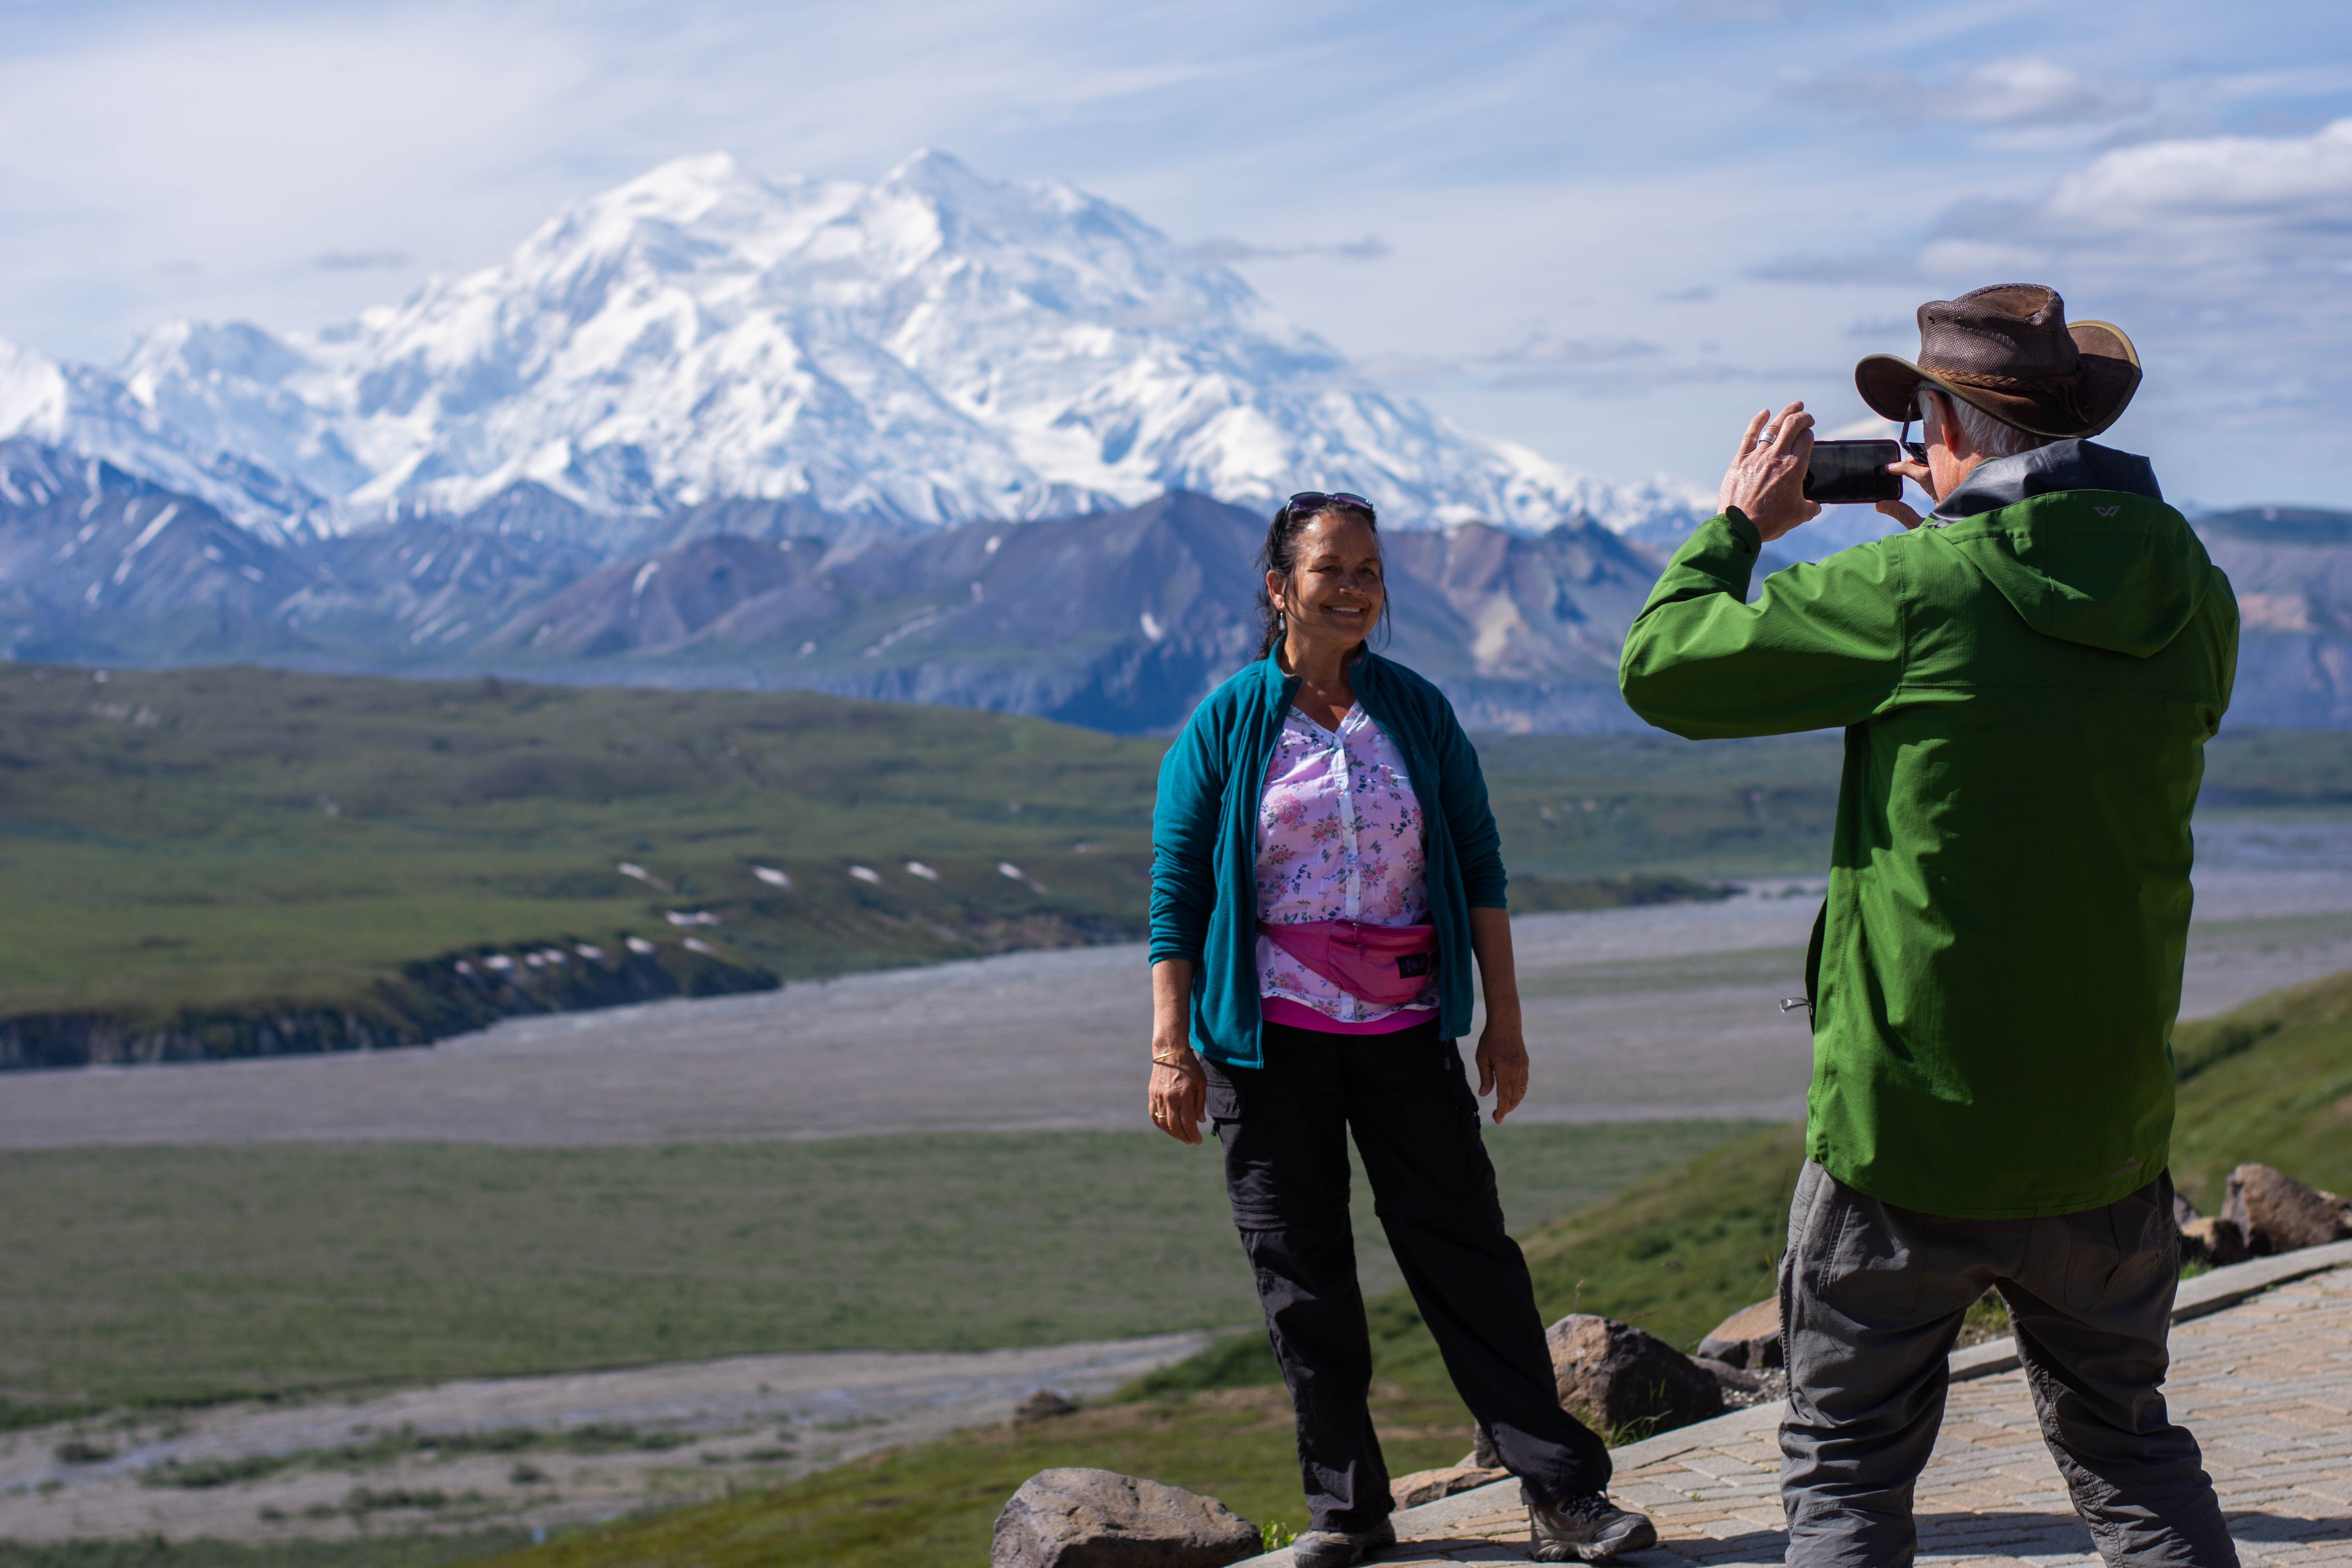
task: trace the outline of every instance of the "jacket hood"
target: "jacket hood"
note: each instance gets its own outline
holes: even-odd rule
[[[2000,509],[2034,496],[2082,489],[2116,491],[2161,501],[2162,496],[2151,463],[2145,458],[2076,438],[2050,442],[2036,449],[1980,463],[1936,508],[1932,518],[1940,522],[1956,521]]]
[[[1962,552],[2037,634],[2144,659],[2166,648],[2196,616],[2214,571],[2207,552],[2181,514],[2162,501],[2147,460],[2081,441],[2068,441],[1979,466],[1938,508],[1934,521],[1947,542]]]

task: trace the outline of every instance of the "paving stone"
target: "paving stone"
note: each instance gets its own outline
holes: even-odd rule
[[[2245,1562],[2263,1568],[2352,1567],[2352,1268],[2287,1283],[2175,1329],[2168,1396],[2174,1416],[2197,1434]],[[1943,1430],[1917,1489],[1921,1568],[2095,1568],[2099,1563],[2047,1451],[2021,1373],[2011,1372],[1953,1384]],[[1701,1428],[1692,1447],[1624,1467],[1614,1493],[1652,1515],[1661,1530],[1661,1548],[1620,1560],[1630,1568],[1761,1568],[1780,1563],[1786,1545],[1778,1495],[1778,1447],[1769,1426],[1731,1426],[1736,1417]],[[1483,1491],[1397,1515],[1402,1544],[1376,1559],[1383,1568],[1446,1563],[1524,1563],[1527,1515],[1515,1505],[1485,1506]]]

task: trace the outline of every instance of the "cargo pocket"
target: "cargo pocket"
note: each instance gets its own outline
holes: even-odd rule
[[[2063,1304],[2069,1312],[2090,1321],[2158,1288],[2168,1291],[2178,1275],[2178,1235],[2169,1202],[2168,1184],[2160,1179],[2101,1209],[2063,1216],[2068,1245]]]
[[[1462,1058],[1455,1040],[1441,1039],[1434,1043],[1439,1076],[1444,1082],[1444,1092],[1454,1108],[1475,1125],[1479,1113],[1478,1098],[1469,1078],[1472,1066]]]
[[[1823,1300],[1863,1321],[1907,1321],[1916,1314],[1922,1287],[1908,1245],[1896,1230],[1884,1205],[1823,1174],[1825,1210],[1815,1223],[1834,1226],[1833,1234],[1825,1240],[1809,1238],[1809,1248],[1819,1260],[1814,1270],[1815,1292]]]
[[[1220,1138],[1227,1125],[1238,1125],[1242,1120],[1241,1097],[1233,1080],[1214,1064],[1204,1064],[1206,1068],[1204,1111]]]

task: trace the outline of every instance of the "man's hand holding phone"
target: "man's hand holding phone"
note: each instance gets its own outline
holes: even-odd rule
[[[1768,409],[1751,417],[1718,491],[1718,510],[1738,509],[1758,530],[1764,542],[1773,542],[1820,513],[1820,503],[1805,499],[1805,479],[1813,447],[1813,418],[1800,401],[1788,405],[1774,422]]]
[[[1909,450],[1900,452],[1899,460],[1888,464],[1888,471],[1901,479],[1907,479],[1932,498],[1937,495],[1930,468],[1924,456],[1913,458],[1921,449],[1914,444]],[[1924,520],[1916,510],[1900,499],[1899,487],[1896,498],[1878,501],[1875,510],[1898,522],[1906,530],[1916,529]]]

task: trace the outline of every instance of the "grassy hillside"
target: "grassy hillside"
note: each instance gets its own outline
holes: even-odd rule
[[[1481,736],[1479,749],[1512,869],[1555,879],[1613,874],[1675,874],[1696,878],[1823,872],[1826,866],[1842,753],[1841,736],[1819,733],[1751,741],[1696,743],[1657,731],[1598,736]]]
[[[2207,1214],[2219,1212],[2228,1171],[2246,1161],[2268,1163],[2309,1184],[2352,1194],[2352,974],[2341,974],[2266,996],[2222,1016],[2181,1026],[2175,1034],[2175,1061],[2181,1078],[2172,1166],[2177,1186]]]
[[[1151,1379],[1128,1397],[1029,1427],[994,1427],[866,1458],[782,1488],[582,1533],[499,1561],[520,1568],[765,1568],[783,1564],[849,1568],[955,1568],[985,1561],[990,1530],[1004,1500],[1025,1477],[1054,1465],[1099,1466],[1213,1495],[1254,1521],[1303,1527],[1291,1415],[1258,1341],[1204,1357],[1189,1381],[1233,1385],[1187,1388],[1185,1377]],[[1575,1310],[1580,1279],[1582,1308],[1635,1318],[1675,1339],[1687,1321],[1709,1328],[1725,1312],[1755,1299],[1771,1271],[1766,1232],[1779,1228],[1773,1189],[1793,1176],[1796,1140],[1792,1130],[1770,1129],[1742,1137],[1635,1184],[1619,1196],[1537,1230],[1527,1243],[1547,1316]],[[1469,1420],[1401,1290],[1372,1302],[1379,1343],[1374,1412],[1391,1471],[1456,1461],[1468,1447]]]
[[[465,950],[639,938],[675,958],[691,937],[734,963],[786,978],[1134,934],[1145,911],[1150,802],[1163,742],[1113,738],[1034,719],[789,693],[540,688],[487,679],[428,682],[227,668],[110,672],[0,663],[0,1019],[80,1009],[150,1023],[190,1010],[351,1005],[409,963]],[[1834,798],[1839,741],[1821,735],[1700,745],[1645,735],[1488,737],[1481,744],[1521,909],[1597,907],[1673,892],[1661,879],[1821,870]],[[2352,736],[2250,731],[2214,747],[2209,798],[2265,809],[2339,805]],[[715,916],[718,924],[674,925],[670,913]]]
[[[471,946],[638,937],[675,950],[687,935],[785,977],[1117,935],[1134,928],[1141,903],[1156,746],[1024,719],[793,694],[605,690],[318,677],[248,669],[112,673],[0,665],[0,865],[12,896],[0,905],[0,1016],[75,1008],[153,1017],[183,1007],[341,1002],[407,962]],[[714,914],[719,925],[673,926],[667,911]],[[789,875],[789,889],[759,879],[755,866]]]
[[[1301,1519],[1286,1407],[1262,1352],[1240,1340],[1154,1382],[1160,1391],[1019,1431],[999,1428],[881,1456],[777,1489],[589,1533],[497,1561],[512,1568],[750,1568],[754,1563],[873,1568],[980,1563],[995,1511],[1020,1479],[1048,1465],[1100,1465],[1208,1492],[1260,1522]],[[1580,1309],[1631,1320],[1685,1347],[1728,1311],[1768,1294],[1802,1145],[1799,1128],[1765,1130],[1720,1145],[1534,1231],[1523,1240],[1547,1317]],[[2352,973],[2277,994],[2179,1031],[2178,1056],[2183,1076],[2174,1162],[2180,1184],[2210,1208],[2231,1165],[2256,1159],[2336,1191],[2352,1190]],[[1392,1291],[1370,1303],[1380,1345],[1375,1414],[1394,1470],[1452,1460],[1463,1448],[1465,1418],[1402,1291]],[[1244,1385],[1188,1391],[1185,1383]]]
[[[89,1010],[151,1024],[193,1010],[335,1006],[366,1001],[406,963],[461,951],[637,938],[675,955],[690,938],[738,963],[788,978],[1139,933],[1146,909],[1150,807],[1162,742],[1120,739],[1036,720],[807,694],[527,687],[500,681],[417,682],[237,668],[110,672],[0,664],[0,865],[12,896],[0,905],[0,1016]],[[1526,907],[1591,907],[1657,896],[1655,879],[1593,881],[1642,868],[1613,852],[1547,860],[1557,877],[1522,881]],[[718,922],[679,926],[671,913]]]
[[[1021,1132],[576,1149],[431,1145],[142,1147],[1,1152],[0,1318],[11,1325],[0,1371],[0,1400],[23,1407],[213,1398],[783,1351],[987,1348],[1245,1324],[1258,1315],[1212,1152],[1184,1149],[1154,1133]],[[1738,1132],[1738,1123],[1493,1129],[1488,1139],[1518,1224],[1540,1224]],[[1358,1247],[1374,1290],[1398,1279],[1358,1183]]]
[[[447,1535],[388,1535],[325,1543],[307,1541],[250,1545],[216,1541],[167,1542],[158,1535],[132,1541],[82,1540],[35,1544],[0,1541],[0,1568],[436,1568],[519,1548],[529,1537],[522,1530],[505,1528]]]

